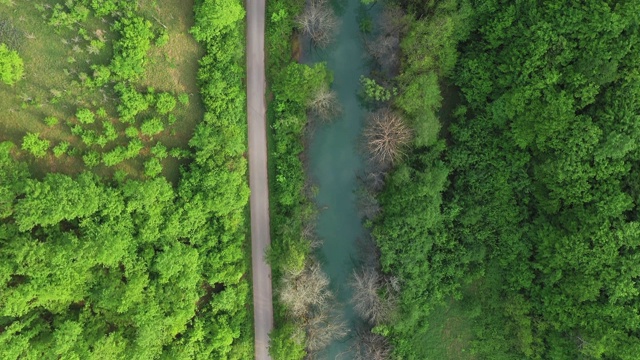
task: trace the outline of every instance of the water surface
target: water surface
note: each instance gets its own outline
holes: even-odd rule
[[[307,62],[326,61],[329,69],[334,73],[334,81],[332,87],[337,93],[342,109],[342,115],[329,124],[320,126],[314,132],[309,149],[309,165],[311,178],[319,188],[316,201],[320,211],[317,227],[318,234],[324,242],[319,255],[324,264],[324,269],[329,277],[338,302],[336,306],[344,315],[352,335],[358,320],[350,304],[351,291],[348,284],[356,259],[356,240],[364,235],[364,231],[356,206],[357,174],[361,172],[364,164],[360,149],[362,128],[365,112],[358,101],[359,77],[367,73],[367,65],[357,19],[360,6],[359,0],[343,0],[339,7],[338,15],[341,19],[341,25],[335,40],[330,48],[323,50],[314,50],[307,57]],[[322,355],[322,359],[351,359],[350,355],[346,353],[350,345],[349,338],[333,342]]]

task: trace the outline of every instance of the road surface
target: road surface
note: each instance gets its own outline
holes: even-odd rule
[[[255,360],[268,360],[268,335],[273,327],[273,316],[271,270],[269,265],[265,261],[265,251],[270,243],[269,206],[269,195],[267,169],[266,122],[265,89],[264,38],[265,22],[265,0],[246,0],[247,21],[246,45],[247,77],[248,150],[249,154],[249,183],[251,191],[250,202],[252,254],[253,288],[255,343]]]

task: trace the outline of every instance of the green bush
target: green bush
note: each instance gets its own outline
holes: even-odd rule
[[[182,159],[187,158],[192,154],[187,150],[179,148],[173,148],[168,151],[169,156],[173,157],[176,159]]]
[[[93,130],[84,129],[81,135],[80,136],[82,140],[83,143],[89,147],[94,145],[98,143],[99,135]]]
[[[164,125],[161,119],[157,118],[154,117],[143,122],[140,129],[142,134],[148,136],[152,136],[164,131]]]
[[[276,327],[269,335],[270,339],[269,344],[269,353],[272,359],[277,360],[297,360],[305,358],[306,355],[304,337],[302,330],[291,324],[288,324]]]
[[[125,129],[125,135],[129,138],[134,138],[132,139],[138,138],[140,133],[138,129],[137,128],[133,126],[130,126]]]
[[[6,44],[0,42],[0,80],[8,85],[13,85],[22,78],[24,71],[24,66],[23,61],[20,57],[17,52],[8,48]]]
[[[94,86],[101,87],[105,85],[110,81],[111,75],[111,70],[107,66],[101,65],[92,65],[91,68],[93,71],[93,82]]]
[[[104,135],[108,141],[114,141],[118,138],[118,134],[114,126],[110,121],[106,120],[102,122],[102,123],[104,134]]]
[[[154,37],[151,23],[143,18],[138,16],[120,18],[113,26],[113,30],[117,31],[120,35],[120,39],[115,42],[113,47],[114,51],[114,56],[109,67],[116,81],[130,81],[139,79],[143,74],[148,51],[151,45],[151,41]]]
[[[167,44],[169,40],[169,35],[166,29],[162,29],[155,40],[155,45],[159,47],[161,47]]]
[[[89,109],[83,108],[81,108],[76,111],[76,117],[80,123],[85,124],[91,124],[95,122],[95,115]]]
[[[145,171],[145,175],[151,178],[155,177],[161,173],[162,171],[162,167],[161,163],[159,159],[154,157],[145,162],[144,165]]]
[[[114,166],[120,163],[126,159],[126,151],[124,147],[119,146],[106,153],[104,153],[102,157],[102,161],[105,165],[109,167]]]
[[[44,119],[44,123],[48,126],[52,127],[58,124],[59,122],[59,121],[56,117],[50,116],[49,116]]]
[[[108,115],[105,109],[101,107],[97,110],[96,111],[96,115],[102,119],[106,120],[108,119]]]
[[[176,99],[172,94],[168,93],[161,93],[157,96],[156,103],[156,108],[159,114],[166,114],[174,110],[176,103]]]
[[[181,105],[186,106],[189,104],[189,95],[185,93],[182,93],[178,95],[178,101]]]
[[[397,92],[396,88],[388,89],[380,85],[373,79],[361,75],[360,80],[362,88],[362,92],[364,96],[368,101],[377,102],[382,102],[389,101],[394,94],[395,96]]]
[[[59,157],[67,153],[68,150],[70,146],[70,143],[66,141],[63,141],[61,142],[53,148],[53,152],[55,157]]]
[[[88,168],[92,168],[96,166],[100,163],[100,154],[96,151],[92,150],[82,156],[83,161]]]
[[[124,155],[126,159],[132,159],[136,157],[137,157],[140,152],[144,147],[144,146],[143,142],[139,139],[135,138],[137,139],[132,139],[127,146]]]
[[[155,157],[159,159],[163,159],[167,157],[168,155],[167,148],[162,143],[158,142],[156,145],[151,148],[151,152]]]
[[[120,98],[120,103],[117,107],[117,110],[122,122],[129,123],[133,122],[136,115],[148,109],[150,105],[149,98],[140,93],[130,86],[128,86],[123,83],[119,83],[113,88],[118,94]]]
[[[45,139],[39,139],[39,133],[27,133],[23,138],[22,145],[22,149],[29,152],[37,158],[41,158],[45,156],[47,151],[50,146],[50,141]]]

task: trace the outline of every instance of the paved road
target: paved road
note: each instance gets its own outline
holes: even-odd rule
[[[246,50],[247,68],[247,95],[249,170],[251,195],[250,200],[252,252],[253,287],[255,344],[255,360],[261,360],[270,359],[268,352],[268,335],[273,327],[273,316],[271,270],[269,265],[265,261],[265,251],[270,242],[269,209],[269,196],[267,168],[265,85],[264,44],[265,14],[265,0],[246,0],[247,22],[247,46]]]

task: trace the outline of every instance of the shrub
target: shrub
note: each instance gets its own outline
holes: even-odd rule
[[[84,130],[81,135],[82,142],[86,145],[89,146],[95,145],[98,141],[98,136],[96,132],[92,130]]]
[[[120,163],[125,160],[125,148],[121,146],[119,146],[104,154],[102,158],[102,162],[107,166],[114,166]]]
[[[159,159],[163,159],[167,157],[168,155],[167,148],[162,143],[158,142],[155,146],[151,148],[151,152],[155,157]]]
[[[76,115],[77,118],[80,123],[85,124],[91,124],[95,122],[95,116],[89,109],[83,108],[81,108],[77,110]]]
[[[167,44],[169,40],[169,35],[166,29],[162,29],[155,40],[155,45],[159,47],[161,47]]]
[[[155,177],[160,174],[162,170],[162,166],[159,159],[154,157],[144,163],[145,171],[145,175],[149,177]]]
[[[48,149],[49,149],[50,143],[48,140],[42,139],[39,138],[39,133],[28,133],[23,137],[22,148],[23,150],[27,151],[33,155],[37,158],[41,158],[45,156]]]
[[[50,116],[49,116],[45,118],[44,121],[45,124],[51,127],[56,125],[60,122],[59,121],[56,117]]]
[[[139,134],[139,133],[138,129],[133,126],[130,126],[125,129],[125,135],[130,138],[138,138]]]
[[[284,360],[296,360],[305,358],[306,353],[305,348],[304,333],[301,329],[297,328],[291,324],[285,324],[287,325],[277,327],[270,333],[269,353],[273,359]]]
[[[394,94],[395,96],[397,92],[396,88],[388,89],[379,84],[373,79],[361,76],[360,80],[362,87],[362,91],[364,96],[366,100],[371,101],[382,102],[389,101]]]
[[[144,121],[142,125],[141,126],[141,131],[143,135],[150,136],[156,135],[164,130],[164,125],[162,121],[158,118],[151,118],[151,119]]]
[[[96,115],[101,118],[103,119],[107,119],[108,117],[107,113],[105,109],[101,107],[97,110],[96,111]]]
[[[125,158],[127,159],[131,159],[135,158],[144,147],[144,145],[140,139],[132,139],[134,140],[130,141],[126,149],[125,154]]]
[[[66,141],[63,141],[61,142],[53,148],[53,152],[55,157],[58,158],[66,153],[67,153],[68,149],[69,149],[70,143]]]
[[[176,104],[176,99],[172,94],[168,93],[162,93],[157,96],[156,108],[159,114],[166,114],[170,112],[175,108]]]
[[[105,135],[101,135],[96,138],[96,144],[103,148],[107,145],[109,141],[107,137]]]
[[[117,106],[117,110],[122,122],[128,123],[133,121],[136,115],[149,108],[149,98],[138,92],[133,88],[128,86],[123,83],[120,83],[113,87],[119,95],[121,103]]]
[[[67,26],[71,26],[78,23],[85,21],[88,17],[90,13],[90,10],[84,6],[80,5],[76,5],[72,7],[70,12],[66,12],[61,4],[56,4],[53,8],[53,12],[51,16],[49,21],[49,25],[56,27]]]
[[[93,82],[95,86],[100,87],[104,86],[105,85],[109,82],[111,76],[111,72],[108,67],[107,67],[103,65],[94,65],[90,68],[93,70]]]
[[[116,22],[113,29],[119,32],[122,37],[114,43],[114,56],[109,67],[117,80],[135,80],[141,76],[144,72],[144,65],[146,60],[147,52],[151,45],[151,41],[154,36],[151,23],[143,18],[137,17],[125,17]]]
[[[187,158],[191,155],[190,151],[184,149],[178,148],[171,148],[173,149],[169,150],[169,156],[173,157],[176,159],[182,159]]]
[[[75,124],[70,127],[71,133],[76,136],[80,136],[83,134],[84,130],[81,125]]]
[[[186,106],[189,104],[189,95],[186,93],[182,93],[178,95],[178,101],[181,105]]]
[[[22,60],[19,56],[17,52],[8,48],[6,44],[0,42],[0,80],[8,85],[13,85],[22,78],[24,70],[24,65]]]
[[[103,121],[102,124],[104,132],[104,135],[108,141],[114,141],[118,138],[118,134],[113,124],[109,121]]]
[[[126,171],[122,170],[116,170],[114,174],[113,178],[118,184],[122,184],[125,180],[128,175]]]
[[[96,166],[100,163],[100,154],[97,152],[92,150],[82,156],[83,161],[87,167],[92,168]]]

